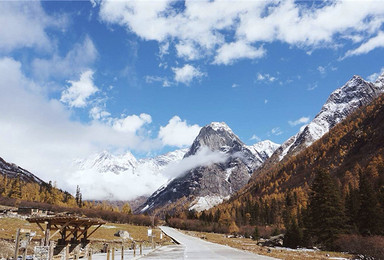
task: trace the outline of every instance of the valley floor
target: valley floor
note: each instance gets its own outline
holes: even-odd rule
[[[235,248],[251,252],[258,254],[280,259],[289,260],[294,260],[298,259],[302,260],[319,259],[351,259],[354,257],[350,254],[335,252],[327,252],[318,250],[304,249],[293,249],[277,247],[264,247],[257,245],[257,241],[247,238],[228,238],[227,235],[215,233],[211,233],[191,231],[180,231],[187,235],[199,238],[215,243],[229,246]]]
[[[179,243],[178,245],[164,246],[150,253],[141,259],[240,259],[271,260],[276,258],[264,256],[241,250],[236,249],[231,247],[209,242],[192,236],[187,235],[175,229],[168,227],[161,227],[162,231]]]

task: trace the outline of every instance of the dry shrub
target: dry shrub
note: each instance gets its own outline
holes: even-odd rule
[[[367,257],[372,257],[375,259],[384,259],[384,236],[372,236],[350,235],[341,235],[335,243],[338,248],[342,251],[344,251],[355,254],[361,254]]]

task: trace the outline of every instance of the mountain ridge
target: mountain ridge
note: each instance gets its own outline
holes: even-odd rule
[[[198,165],[161,187],[148,198],[147,202],[143,204],[140,210],[142,212],[149,211],[166,206],[169,202],[174,203],[186,196],[190,208],[200,211],[208,208],[220,203],[245,185],[248,181],[254,169],[263,163],[263,158],[272,152],[269,150],[279,146],[270,141],[250,147],[243,143],[224,122],[212,122],[202,128],[192,144],[189,150],[181,161],[199,157],[199,153],[209,151],[212,153],[218,153],[226,157],[222,161],[203,166]],[[268,151],[261,150],[265,147],[269,148]]]
[[[301,128],[299,132],[286,140],[265,163],[262,168],[268,167],[283,160],[287,156],[295,155],[319,139],[337,124],[343,120],[356,109],[371,102],[382,93],[384,93],[384,73],[379,76],[375,82],[369,82],[364,80],[361,76],[355,75],[341,87],[332,92],[319,112],[311,122]]]

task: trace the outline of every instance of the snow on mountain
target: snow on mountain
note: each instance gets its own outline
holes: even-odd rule
[[[196,138],[180,164],[186,163],[191,161],[196,162],[194,167],[189,169],[185,172],[179,172],[177,177],[159,189],[149,197],[146,203],[141,206],[141,212],[150,211],[176,201],[184,197],[188,199],[190,209],[194,209],[200,211],[214,206],[229,198],[232,194],[242,188],[248,181],[254,169],[261,166],[264,161],[268,158],[279,145],[275,144],[270,141],[261,142],[252,146],[246,146],[233,132],[224,122],[213,122],[203,127]],[[201,160],[201,155],[202,151],[206,151],[222,154],[221,161],[216,161],[209,164],[202,165],[197,162]],[[205,157],[210,156],[206,153]]]
[[[141,159],[138,161],[138,165],[137,168],[139,169],[148,170],[154,173],[159,172],[159,173],[163,171],[166,167],[183,159],[184,156],[188,150],[188,148],[184,148],[186,149],[181,149],[170,152],[166,154],[157,156],[158,157]]]
[[[134,199],[139,196],[148,195],[154,192],[160,186],[168,181],[171,177],[164,172],[167,168],[181,160],[188,149],[182,149],[152,158],[141,159],[137,160],[130,152],[120,155],[114,155],[106,151],[92,155],[85,159],[76,161],[75,164],[76,172],[73,174],[77,183],[69,183],[69,185],[80,185],[83,193],[88,195],[88,199],[101,199],[124,200]]]
[[[261,161],[263,162],[269,158],[274,152],[276,149],[280,147],[280,144],[277,144],[269,140],[263,140],[265,141],[261,141],[253,145],[247,147],[254,155],[257,158]]]
[[[79,170],[88,170],[93,169],[100,173],[110,172],[116,174],[138,174],[143,173],[154,174],[158,174],[162,172],[162,170],[170,164],[181,160],[184,156],[188,149],[180,149],[152,158],[148,158],[137,160],[132,153],[128,151],[128,152],[122,155],[114,155],[106,151],[100,152],[102,153],[92,155],[84,160],[80,160],[76,162]]]
[[[129,152],[123,155],[116,156],[104,150],[103,152],[89,156],[87,159],[78,161],[77,163],[79,170],[86,170],[93,169],[99,172],[109,172],[119,174],[123,172],[127,172],[134,175],[134,170],[138,167],[138,162],[134,156]]]
[[[45,182],[30,172],[20,167],[13,163],[9,163],[4,160],[0,157],[0,174],[7,176],[7,177],[12,178],[20,177],[20,179],[26,182],[34,182],[40,184],[38,185],[45,184]]]
[[[371,101],[384,92],[384,74],[382,74],[376,81],[375,83],[368,82],[359,76],[355,75],[345,85],[331,93],[328,99],[314,119],[307,125],[301,128],[299,132],[290,138],[281,145],[272,156],[271,160],[281,160],[288,154],[295,154],[299,152],[303,149],[309,146],[324,135],[333,127],[344,119],[356,109],[371,102]]]

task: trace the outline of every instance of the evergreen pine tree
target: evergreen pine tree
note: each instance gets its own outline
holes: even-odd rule
[[[349,229],[353,231],[357,231],[359,217],[360,199],[359,189],[353,189],[350,185],[349,190],[349,192],[346,197],[345,202],[346,211],[347,223],[349,225]]]
[[[253,231],[252,238],[254,240],[258,240],[260,237],[259,231],[257,226],[255,226],[254,233]]]
[[[82,195],[80,191],[80,187],[77,185],[75,198],[76,202],[76,204],[79,206],[77,207],[82,207]]]
[[[9,193],[9,197],[12,198],[20,199],[22,198],[21,187],[21,181],[19,176],[13,180],[10,192]]]
[[[301,230],[296,222],[296,220],[292,219],[290,224],[287,228],[286,233],[284,237],[283,244],[285,247],[296,248],[300,245],[302,244],[302,236],[303,238],[302,230]]]
[[[383,214],[381,208],[380,208],[374,191],[372,185],[369,180],[366,174],[360,172],[359,184],[360,206],[358,214],[359,219],[358,220],[359,226],[359,230],[362,235],[369,235],[378,234],[382,233],[382,223],[381,225]]]
[[[345,217],[343,207],[340,197],[340,193],[329,173],[323,169],[320,169],[317,174],[311,187],[311,192],[310,192],[307,216],[308,216],[307,224],[307,228],[311,236],[314,237],[316,242],[330,249],[333,249],[333,244],[337,237],[344,229]]]

